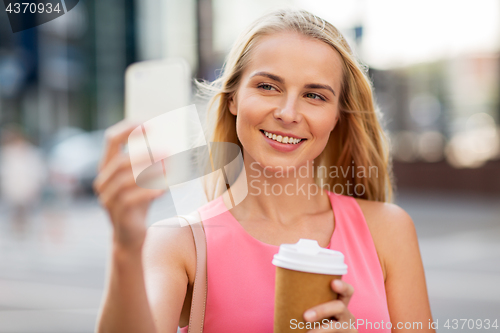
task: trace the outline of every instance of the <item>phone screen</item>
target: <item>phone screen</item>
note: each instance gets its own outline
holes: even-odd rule
[[[170,111],[186,106],[190,103],[191,91],[190,80],[190,71],[189,66],[186,61],[180,58],[175,58],[171,59],[146,61],[133,64],[127,68],[125,76],[125,117],[131,120],[144,122],[164,113]]]
[[[183,187],[179,185],[190,179],[193,172],[192,152],[194,148],[206,145],[203,129],[195,106],[191,101],[190,71],[187,62],[181,59],[167,59],[141,62],[132,65],[127,68],[125,76],[125,115],[127,119],[143,124],[133,132],[134,136],[129,137],[128,148],[133,164],[134,177],[139,186],[147,188],[161,188],[165,185],[169,190],[168,200],[175,204],[175,211],[179,214],[186,214],[197,208],[206,201],[195,181]],[[142,160],[139,164],[134,161],[137,156],[143,156],[149,153],[150,161]],[[148,176],[148,169],[155,175],[146,181],[142,181],[144,175]],[[175,191],[171,190],[173,185],[177,185]],[[183,199],[174,200],[182,194]],[[163,169],[164,177],[160,174]]]

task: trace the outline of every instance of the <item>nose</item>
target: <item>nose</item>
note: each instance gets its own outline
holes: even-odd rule
[[[282,105],[276,108],[274,112],[274,117],[278,120],[282,121],[284,125],[285,124],[289,124],[296,123],[300,122],[301,117],[302,117],[298,109],[298,100],[297,96],[293,94],[289,94],[285,99]]]

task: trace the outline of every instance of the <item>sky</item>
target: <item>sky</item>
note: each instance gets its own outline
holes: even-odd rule
[[[398,67],[421,62],[428,62],[444,58],[452,58],[460,55],[493,53],[500,49],[500,0],[403,0],[256,0],[252,1],[234,0],[214,0],[215,29],[215,49],[223,53],[227,52],[238,33],[259,16],[271,9],[286,6],[292,6],[304,8],[332,23],[343,32],[353,45],[352,28],[362,24],[364,31],[362,43],[355,50],[363,61],[372,67],[383,69]]]

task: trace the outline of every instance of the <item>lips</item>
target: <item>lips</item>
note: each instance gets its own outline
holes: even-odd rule
[[[305,139],[300,138],[294,135],[280,132],[272,132],[264,130],[260,130],[265,136],[274,141],[284,144],[290,144],[294,145],[299,143]]]
[[[308,139],[298,138],[291,135],[290,136],[284,135],[292,142],[286,143],[276,141],[280,135],[282,142],[284,138],[283,135],[279,133],[274,133],[261,130],[263,136],[265,141],[274,149],[280,152],[285,153],[291,152],[299,148]],[[272,139],[275,135],[276,139]]]

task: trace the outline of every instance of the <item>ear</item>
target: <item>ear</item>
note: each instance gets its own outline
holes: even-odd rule
[[[237,110],[235,98],[235,94],[233,93],[228,99],[228,107],[231,113],[232,114],[236,116],[237,114]]]

